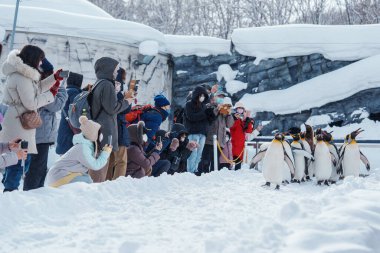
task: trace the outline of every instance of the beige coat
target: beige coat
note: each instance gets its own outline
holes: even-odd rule
[[[2,67],[3,74],[7,77],[5,87],[3,87],[3,91],[4,95],[3,102],[9,106],[2,125],[3,129],[0,133],[0,142],[7,142],[19,138],[28,141],[29,145],[28,152],[32,154],[37,154],[36,143],[36,129],[26,130],[22,127],[19,117],[18,116],[27,111],[36,110],[54,101],[54,97],[49,90],[51,86],[55,83],[54,74],[40,82],[40,75],[37,70],[23,63],[22,59],[18,57],[19,51],[14,49],[8,56]]]

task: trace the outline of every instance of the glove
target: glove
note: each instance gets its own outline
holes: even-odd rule
[[[244,124],[244,129],[248,129],[248,128],[251,123],[253,123],[253,119],[247,117]]]
[[[189,142],[186,146],[186,148],[190,150],[191,151],[193,151],[195,149],[199,146],[197,142],[193,141],[189,141]]]
[[[177,138],[173,138],[171,143],[170,146],[170,150],[174,152],[175,151],[176,151],[179,146],[179,140]]]
[[[50,92],[52,93],[54,97],[57,95],[60,84],[60,81],[57,80],[54,85],[50,88]]]
[[[61,81],[64,79],[58,75],[62,72],[62,69],[60,69],[56,71],[54,75],[55,80],[56,80],[59,81],[57,80]]]

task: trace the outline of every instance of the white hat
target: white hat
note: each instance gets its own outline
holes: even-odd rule
[[[225,97],[223,101],[223,104],[226,105],[231,105],[232,107],[232,102],[231,98],[227,97]]]
[[[236,103],[234,108],[236,109],[237,108],[244,108],[245,110],[245,107],[243,103],[242,102],[238,102]]]
[[[96,142],[98,138],[99,130],[101,127],[101,125],[91,120],[90,120],[85,116],[80,116],[79,121],[81,125],[80,124],[80,129],[85,138],[86,138],[91,141]]]

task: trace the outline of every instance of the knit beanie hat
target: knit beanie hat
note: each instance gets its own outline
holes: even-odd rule
[[[45,58],[42,60],[42,64],[40,66],[44,73],[53,72],[54,70],[54,68],[52,64]]]
[[[244,108],[245,110],[245,107],[243,103],[242,102],[238,102],[236,103],[234,108],[236,109],[237,108]]]
[[[170,103],[166,97],[162,95],[157,95],[157,97],[156,95],[154,99],[155,103],[155,106],[158,107],[163,107],[169,105],[170,105]]]
[[[96,142],[98,138],[99,130],[101,127],[101,125],[91,120],[90,120],[85,116],[81,116],[79,119],[80,125],[80,129],[85,138],[91,141]]]

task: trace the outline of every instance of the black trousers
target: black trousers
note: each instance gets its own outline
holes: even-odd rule
[[[28,171],[25,176],[24,184],[23,189],[25,191],[36,189],[44,186],[44,183],[46,176],[48,168],[47,167],[49,150],[50,144],[48,143],[44,143],[42,144],[37,144],[37,148],[38,154],[32,154],[31,157],[31,163]]]
[[[201,160],[199,164],[198,171],[202,173],[208,173],[214,170],[214,156],[213,145],[206,144],[204,147]],[[218,168],[220,171],[219,164],[219,160],[220,152],[218,148],[217,152],[218,158]]]
[[[241,168],[241,161],[242,161],[239,157],[235,156],[233,156],[233,158],[235,161],[236,165],[235,166],[235,170],[240,170]]]

